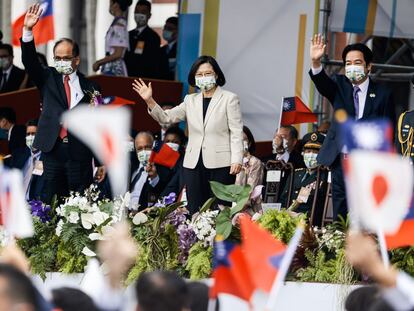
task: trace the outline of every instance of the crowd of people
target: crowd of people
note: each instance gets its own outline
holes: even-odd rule
[[[272,156],[265,158],[257,156],[254,135],[243,123],[238,96],[224,88],[226,81],[225,76],[216,60],[210,56],[200,56],[194,63],[188,75],[188,83],[200,91],[186,96],[181,104],[154,101],[152,85],[137,77],[131,87],[146,103],[149,115],[161,125],[158,133],[131,130],[129,136],[125,138],[125,152],[129,152],[129,173],[130,210],[142,210],[155,204],[159,199],[174,192],[181,199],[185,193],[189,215],[195,214],[212,195],[209,182],[215,181],[228,185],[249,185],[252,189],[264,185],[263,195],[248,201],[245,213],[260,213],[270,184],[276,180],[268,180],[267,171],[272,169],[269,163],[283,167],[275,202],[293,212],[307,214],[313,225],[322,225],[326,205],[328,174],[332,174],[333,221],[348,214],[345,186],[341,162],[348,157],[348,151],[339,138],[337,121],[325,122],[316,130],[306,134],[300,139],[296,126],[290,125],[277,127],[272,142]],[[67,110],[89,102],[86,93],[100,88],[79,72],[80,54],[78,45],[68,37],[57,41],[54,46],[54,67],[48,67],[36,51],[32,32],[42,14],[39,5],[35,4],[26,13],[21,43],[24,72],[13,65],[13,51],[8,44],[0,44],[0,64],[3,71],[0,82],[0,91],[7,92],[32,84],[39,89],[42,99],[42,110],[38,120],[29,120],[25,126],[16,124],[16,112],[10,107],[0,107],[0,138],[8,142],[9,153],[4,159],[4,165],[22,170],[27,200],[38,199],[49,204],[53,197],[64,198],[71,191],[83,192],[92,183],[97,183],[103,196],[112,197],[110,183],[105,168],[88,148],[67,130],[59,117]],[[139,0],[135,8],[136,29],[127,32],[126,13],[132,0],[109,0],[110,13],[115,17],[106,35],[106,56],[93,64],[93,69],[108,75],[174,79],[178,18],[170,16],[165,25],[163,35],[168,44],[161,48],[159,36],[147,25],[151,14],[151,2]],[[335,110],[343,109],[351,119],[386,118],[395,124],[395,114],[391,91],[369,79],[373,55],[369,48],[361,43],[346,45],[342,55],[346,73],[330,78],[320,64],[326,48],[322,35],[314,35],[310,49],[311,66],[309,74],[320,94],[327,98]],[[346,310],[393,310],[410,310],[414,305],[412,298],[413,281],[404,274],[384,267],[370,238],[361,234],[349,234],[347,253],[349,262],[378,282],[380,286],[357,290],[349,296],[346,305]],[[172,272],[156,271],[142,274],[134,286],[138,301],[137,310],[208,310],[208,287],[201,283],[187,283]],[[0,264],[0,293],[6,299],[0,299],[0,310],[14,310],[17,305],[23,310],[52,310],[52,305],[44,299],[27,277],[23,256],[17,248],[4,249],[4,258],[11,258],[10,263]],[[62,288],[52,292],[51,303],[59,310],[109,310],[104,299],[100,300],[74,289]],[[155,141],[161,142],[180,155],[174,166],[169,167],[149,162]],[[122,251],[112,253],[108,261],[114,263],[113,256],[124,256],[112,266],[116,278],[125,271],[119,268],[119,262],[126,262],[123,268],[127,269],[127,255]],[[108,280],[110,291],[114,290],[113,282]],[[217,204],[230,204],[219,200]],[[329,172],[321,167],[330,167]]]

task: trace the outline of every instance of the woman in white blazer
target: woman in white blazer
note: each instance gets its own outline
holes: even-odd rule
[[[160,123],[176,123],[186,119],[188,130],[188,142],[183,163],[184,169],[183,176],[187,191],[188,206],[187,207],[192,214],[198,211],[205,201],[212,196],[209,181],[216,181],[226,184],[233,184],[235,180],[235,175],[239,173],[242,167],[243,151],[243,127],[240,106],[238,96],[221,88],[225,83],[225,76],[214,58],[210,56],[201,56],[193,64],[188,76],[188,82],[191,86],[200,88],[201,92],[187,95],[181,104],[169,110],[164,110],[153,100],[151,82],[147,86],[142,79],[134,81],[133,88],[146,102],[151,116]]]

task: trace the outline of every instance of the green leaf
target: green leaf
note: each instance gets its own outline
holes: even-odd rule
[[[209,210],[215,201],[216,200],[213,196],[212,198],[210,198],[206,201],[202,207],[199,212],[200,214],[207,211],[208,210]]]
[[[221,183],[214,181],[210,181],[210,183],[211,189],[214,195],[219,199],[230,202],[236,202],[239,196],[243,191],[244,186],[236,185],[225,185]]]
[[[230,236],[232,229],[231,216],[231,212],[230,208],[226,207],[219,213],[216,219],[216,228],[217,234],[222,236],[224,238],[222,239],[226,239]]]

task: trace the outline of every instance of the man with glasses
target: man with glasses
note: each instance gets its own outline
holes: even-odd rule
[[[43,109],[39,120],[38,129],[33,146],[42,152],[43,158],[45,184],[45,200],[48,204],[56,193],[59,197],[68,195],[70,191],[81,192],[93,182],[92,154],[90,150],[66,130],[65,126],[61,122],[61,115],[66,111],[82,104],[90,104],[90,94],[99,89],[95,83],[87,79],[77,71],[80,61],[78,45],[72,39],[63,38],[56,42],[53,50],[54,56],[54,67],[42,67],[37,57],[32,29],[38,22],[42,12],[38,4],[33,4],[25,15],[23,34],[21,41],[22,51],[22,60],[31,79],[39,90],[43,99]],[[102,181],[105,175],[105,167],[98,167],[96,178],[98,182]]]

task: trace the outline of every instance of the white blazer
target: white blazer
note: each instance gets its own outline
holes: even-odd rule
[[[165,111],[157,104],[149,113],[158,123],[176,123],[183,120],[187,120],[188,132],[188,142],[183,163],[184,167],[192,169],[196,167],[201,151],[203,163],[205,167],[210,169],[226,167],[236,163],[242,164],[243,154],[243,127],[240,106],[238,96],[235,94],[217,87],[210,102],[203,123],[203,97],[201,93],[187,95],[179,106],[173,108]]]

